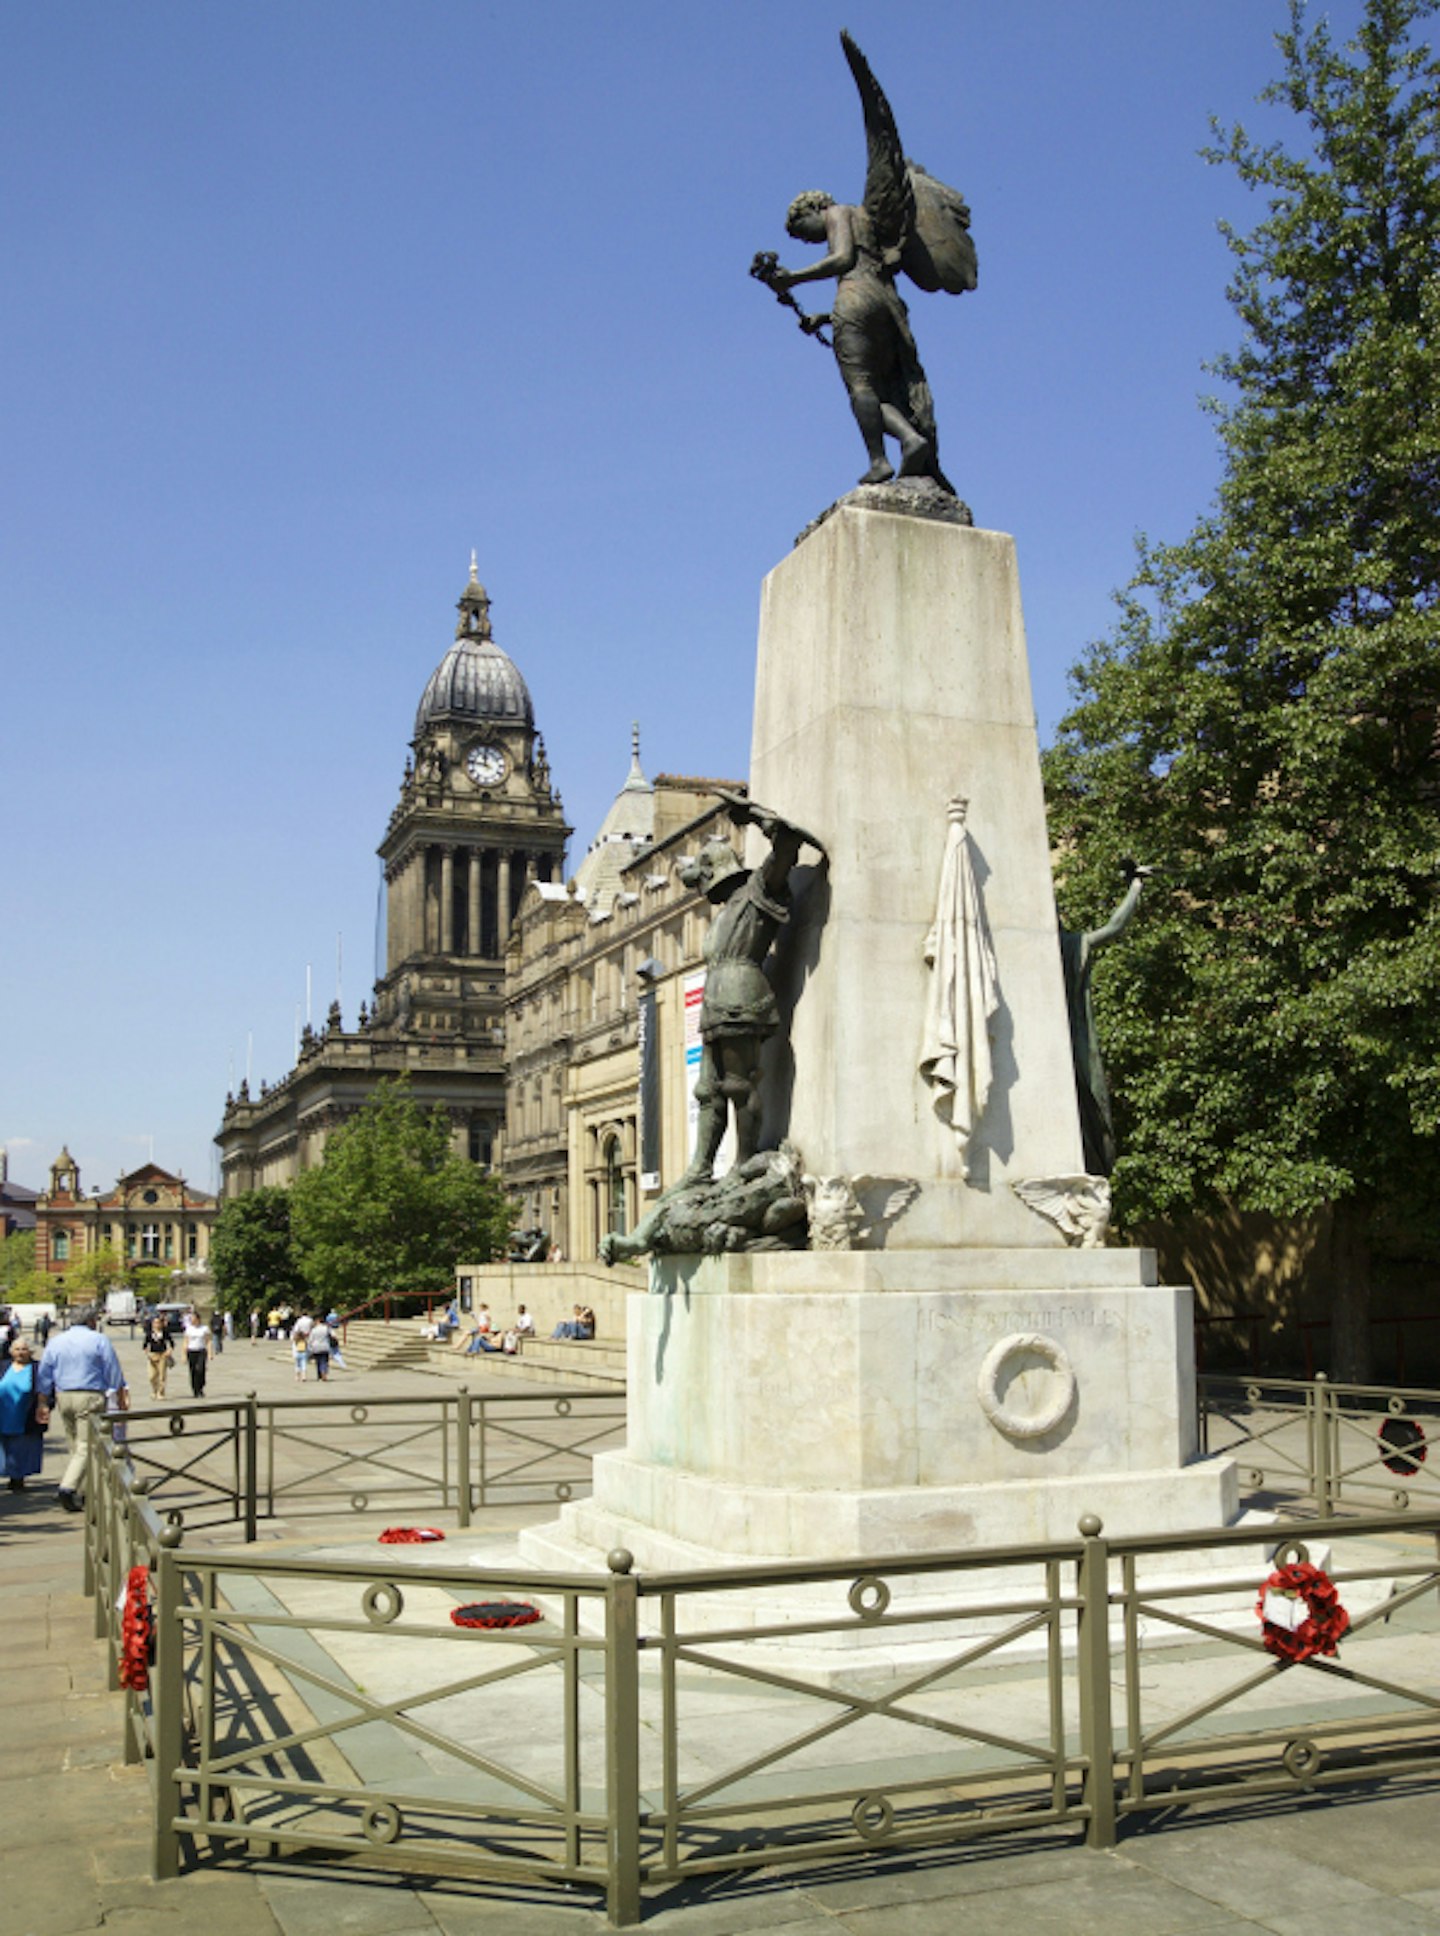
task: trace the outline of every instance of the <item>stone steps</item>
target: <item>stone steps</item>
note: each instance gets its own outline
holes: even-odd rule
[[[623,1391],[627,1375],[624,1339],[568,1340],[533,1339],[516,1355],[497,1353],[468,1356],[445,1343],[435,1343],[420,1336],[419,1320],[403,1319],[387,1323],[383,1320],[351,1321],[342,1346],[347,1368],[366,1371],[392,1369],[417,1370],[472,1383],[481,1374],[533,1384],[586,1386]]]
[[[388,1324],[382,1320],[355,1320],[346,1327],[342,1345],[346,1366],[351,1369],[368,1370],[400,1368],[425,1369],[429,1348],[412,1323],[403,1321]]]
[[[445,1346],[430,1345],[430,1362],[417,1367],[473,1383],[477,1377],[488,1375],[529,1383],[562,1386],[592,1386],[598,1389],[624,1391],[626,1380],[626,1355],[623,1341],[568,1341],[530,1340],[519,1354],[488,1353],[469,1356]]]

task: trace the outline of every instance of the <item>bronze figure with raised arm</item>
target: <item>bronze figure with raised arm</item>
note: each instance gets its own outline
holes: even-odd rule
[[[777,934],[790,917],[789,877],[805,845],[824,855],[815,837],[754,801],[718,789],[736,826],[755,825],[771,843],[769,852],[756,869],[748,871],[725,839],[708,839],[696,860],[678,870],[685,885],[699,888],[717,910],[703,943],[707,972],[700,1018],[702,1061],[695,1094],[700,1109],[696,1148],[677,1190],[709,1180],[733,1110],[736,1135],[736,1169],[757,1153],[761,1118],[759,1088],[763,1041],[780,1027],[775,993],[762,965]]]
[[[867,142],[867,174],[860,205],[839,204],[823,190],[803,193],[790,206],[786,227],[791,237],[827,247],[823,259],[805,269],[782,268],[772,253],[757,254],[750,271],[788,306],[799,309],[789,291],[806,282],[834,278],[837,287],[829,315],[799,315],[805,333],[818,334],[826,323],[832,325],[834,353],[870,462],[861,484],[883,483],[897,474],[885,447],[887,436],[898,444],[900,477],[929,479],[953,497],[954,491],[940,466],[932,394],[917,352],[905,304],[894,285],[901,270],[922,290],[961,294],[976,286],[976,255],[969,231],[969,209],[961,196],[905,157],[891,107],[859,48],[843,31],[842,44],[861,98]]]

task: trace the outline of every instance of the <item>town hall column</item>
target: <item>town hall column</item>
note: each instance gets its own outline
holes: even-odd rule
[[[450,955],[454,948],[454,847],[447,844],[441,847],[439,949],[442,954]]]
[[[398,955],[399,933],[401,918],[403,873],[394,863],[387,863],[385,868],[386,900],[385,904],[386,916],[386,969],[387,975],[395,967]]]
[[[417,848],[415,872],[417,916],[416,932],[421,951],[428,952],[433,945],[431,914],[431,883],[430,850],[427,844]]]
[[[498,952],[503,954],[509,937],[511,914],[510,884],[511,878],[511,857],[509,851],[501,851],[498,860],[497,914]]]
[[[480,848],[471,848],[468,858],[467,933],[467,953],[472,957],[481,955],[481,892],[483,857]]]

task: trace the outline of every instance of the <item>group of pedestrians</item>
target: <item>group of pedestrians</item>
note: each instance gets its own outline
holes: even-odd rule
[[[344,1369],[344,1363],[339,1346],[339,1327],[342,1321],[338,1312],[333,1309],[324,1316],[315,1316],[303,1311],[295,1318],[290,1330],[290,1341],[297,1382],[305,1382],[308,1365],[314,1364],[317,1381],[327,1382],[332,1363]]]
[[[201,1317],[192,1306],[185,1314],[179,1335],[183,1349],[193,1398],[204,1398],[210,1361],[223,1349],[224,1329]],[[162,1315],[155,1315],[150,1318],[141,1342],[146,1362],[151,1398],[157,1401],[165,1399],[168,1373],[175,1363],[174,1340]]]
[[[10,1341],[9,1364],[0,1383],[0,1466],[12,1492],[24,1490],[26,1480],[41,1471],[44,1434],[53,1415],[58,1414],[65,1433],[68,1456],[58,1489],[61,1506],[72,1512],[80,1511],[79,1487],[84,1471],[88,1435],[96,1415],[129,1410],[128,1384],[112,1344],[97,1328],[97,1312],[87,1309],[72,1313],[69,1327],[48,1342],[37,1365],[32,1342],[21,1337]]]
[[[15,1493],[42,1470],[45,1432],[56,1415],[64,1428],[68,1458],[58,1486],[63,1508],[78,1513],[89,1429],[97,1417],[130,1410],[129,1387],[113,1345],[100,1327],[97,1309],[72,1310],[67,1328],[50,1337],[47,1323],[41,1353],[9,1312],[0,1326],[0,1476]],[[151,1401],[165,1400],[168,1376],[182,1351],[193,1398],[204,1398],[209,1366],[235,1332],[228,1313],[207,1321],[193,1306],[186,1311],[177,1338],[162,1314],[149,1317],[141,1339]],[[327,1381],[332,1364],[343,1365],[339,1344],[340,1315],[333,1310],[322,1316],[301,1311],[287,1326],[297,1381],[304,1382],[312,1364],[318,1381]],[[256,1341],[260,1327],[258,1311],[252,1315],[250,1335]]]
[[[526,1339],[536,1335],[535,1321],[524,1304],[520,1304],[515,1317],[509,1326],[498,1330],[487,1303],[482,1302],[462,1320],[458,1305],[452,1301],[430,1334],[438,1340],[449,1338],[452,1349],[471,1356],[483,1353],[503,1353],[512,1356],[520,1352]]]
[[[0,1381],[0,1464],[12,1492],[24,1491],[26,1479],[39,1473],[43,1457],[43,1436],[48,1416],[40,1418],[40,1396],[33,1343],[19,1335],[9,1340],[7,1360]]]
[[[11,1346],[24,1335],[24,1323],[18,1311],[12,1307],[5,1307],[0,1325],[0,1368],[8,1363]],[[43,1310],[33,1319],[32,1332],[33,1342],[43,1351],[53,1327],[53,1318],[48,1308]]]

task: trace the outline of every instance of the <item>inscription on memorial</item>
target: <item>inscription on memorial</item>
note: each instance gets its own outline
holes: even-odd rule
[[[986,1330],[998,1332],[1057,1332],[1122,1328],[1122,1313],[1112,1307],[1085,1306],[1035,1310],[1018,1307],[985,1308],[968,1305],[963,1308],[929,1308],[922,1315],[922,1328],[931,1331],[947,1331],[957,1327],[972,1329],[978,1321]]]

